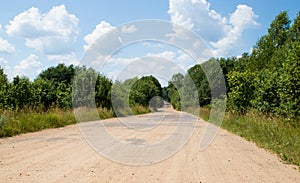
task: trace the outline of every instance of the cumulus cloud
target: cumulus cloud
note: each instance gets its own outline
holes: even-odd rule
[[[211,44],[215,49],[216,50],[213,50],[214,55],[221,55],[228,52],[229,51],[235,47],[237,42],[241,39],[243,31],[247,28],[253,26],[258,26],[258,24],[255,20],[258,16],[253,12],[252,8],[245,5],[238,5],[236,10],[235,11],[230,17],[229,22],[231,25],[231,27],[225,37],[216,42],[210,42]]]
[[[15,50],[14,46],[12,45],[6,40],[1,37],[0,38],[0,52],[8,53],[10,54],[14,52]]]
[[[46,13],[41,13],[39,9],[34,7],[27,10],[14,17],[14,19],[10,21],[8,25],[6,25],[6,33],[11,36],[15,36],[24,37],[26,46],[42,52],[43,53],[49,55],[64,54],[68,53],[72,50],[77,38],[78,32],[78,19],[75,15],[69,14],[64,5],[54,7]]]
[[[211,8],[209,3],[205,0],[170,0],[168,13],[170,14],[172,22],[194,31],[207,41],[213,48],[212,52],[214,56],[226,56],[236,45],[242,38],[242,34],[246,29],[250,27],[257,26],[258,24],[256,21],[257,16],[254,12],[252,8],[246,5],[238,5],[236,9],[232,14],[227,16],[223,16]],[[181,33],[177,30],[181,30],[175,28],[174,30],[177,34]]]
[[[210,10],[210,4],[205,0],[169,0],[169,8],[168,12],[171,17],[171,21],[176,24],[180,25],[188,29],[196,31],[202,36],[211,40],[215,41],[224,36],[225,32],[228,27],[224,26],[227,21],[227,19],[218,14],[215,10]]]
[[[41,66],[42,66],[41,62],[37,61],[39,60],[39,57],[33,54],[31,54],[26,58],[20,61],[19,64],[14,67],[14,75],[24,75],[30,78],[34,78],[36,75],[37,74],[41,72]]]
[[[101,21],[101,23],[97,25],[95,29],[94,29],[92,33],[89,34],[84,37],[84,41],[88,44],[84,46],[85,51],[86,50],[98,39],[103,35],[108,32],[116,28],[112,26],[107,22],[103,21]]]

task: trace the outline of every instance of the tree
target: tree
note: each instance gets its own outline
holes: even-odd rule
[[[41,72],[38,77],[39,78],[43,79],[47,81],[52,80],[56,83],[61,83],[63,82],[67,84],[71,85],[75,73],[75,69],[73,65],[67,66],[66,66],[63,64],[58,64],[58,66],[54,67],[50,67],[44,71]],[[78,67],[77,69],[79,69]]]
[[[287,44],[285,48],[286,52],[285,62],[280,72],[278,93],[280,98],[280,102],[279,113],[284,116],[288,117],[291,119],[300,119],[300,83],[300,41],[297,41]]]
[[[34,105],[38,106],[43,109],[47,111],[50,107],[55,106],[57,99],[57,91],[56,93],[57,88],[53,82],[53,80],[47,81],[41,78],[38,78],[32,83],[33,87],[33,91]]]
[[[169,81],[168,87],[167,89],[168,95],[170,99],[171,105],[172,105],[174,109],[179,110],[181,109],[181,100],[179,92],[181,89],[183,85],[183,81],[185,76],[183,74],[179,73],[173,75],[171,81]]]
[[[270,24],[270,28],[268,30],[268,36],[270,40],[273,47],[276,48],[283,46],[288,38],[289,31],[291,22],[286,11],[282,11],[279,15],[276,16],[274,21]]]
[[[95,90],[96,90],[95,98],[97,107],[108,108],[108,109],[111,108],[111,92],[112,84],[111,80],[110,80],[106,77],[102,75],[98,74],[96,82]]]
[[[30,78],[17,76],[13,78],[13,81],[10,88],[9,93],[10,102],[11,106],[15,109],[21,109],[25,107],[29,107],[33,99],[33,95],[32,84],[29,79]]]
[[[9,84],[8,81],[7,76],[4,72],[3,68],[0,65],[0,84],[1,82],[0,87],[0,108],[5,108],[7,104],[7,100],[8,84]]]
[[[161,86],[159,82],[155,77],[151,76],[143,76],[143,77],[136,81],[132,86],[130,90],[129,98],[129,102],[130,106],[141,105],[145,107],[148,107],[149,105],[149,101],[154,97],[159,96],[157,97],[162,97],[162,90]],[[159,103],[161,104],[157,104],[157,106],[161,106],[163,104]],[[158,101],[156,102],[161,102],[159,101]]]
[[[297,15],[297,17],[295,19],[293,24],[290,29],[289,37],[289,41],[293,42],[296,41],[300,41],[300,11]]]
[[[73,82],[72,91],[73,107],[76,108],[85,107],[90,108],[97,107],[92,104],[95,104],[95,96],[96,90],[95,88],[98,74],[94,69],[90,68],[82,67],[78,67],[76,70],[76,74]]]
[[[253,71],[257,70],[261,70],[267,67],[273,66],[274,65],[278,65],[278,63],[274,63],[272,59],[273,55],[274,52],[282,47],[288,39],[290,26],[291,21],[290,21],[286,11],[284,11],[277,15],[270,25],[267,35],[262,36],[254,47],[253,51],[250,58],[250,62],[248,68],[252,70]]]
[[[228,98],[229,107],[235,111],[242,113],[245,113],[251,106],[251,101],[253,98],[253,92],[255,89],[253,85],[253,80],[256,74],[256,73],[249,71],[242,72],[234,71],[233,71],[228,74],[228,78],[229,86],[231,91],[228,95],[229,99]]]
[[[202,106],[208,105],[210,103],[211,97],[210,93],[211,91],[207,78],[204,71],[203,70],[203,65],[197,64],[188,70],[188,72],[187,72],[189,76],[193,81],[197,89],[198,93],[199,100],[199,104]]]

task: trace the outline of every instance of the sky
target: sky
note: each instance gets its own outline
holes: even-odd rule
[[[91,45],[95,44],[106,33],[118,29],[123,33],[137,37],[140,33],[138,26],[129,24],[132,22],[146,20],[161,20],[182,26],[198,35],[205,44],[211,54],[200,57],[204,60],[211,56],[216,57],[223,57],[238,56],[245,52],[250,52],[260,36],[267,34],[267,29],[274,18],[282,11],[287,11],[292,21],[300,10],[300,1],[296,0],[282,1],[266,0],[262,1],[252,0],[229,0],[225,1],[215,0],[126,0],[122,1],[112,0],[91,0],[87,1],[77,0],[53,0],[49,1],[33,0],[10,0],[0,5],[0,65],[11,80],[15,75],[24,75],[34,80],[40,72],[59,63],[72,64],[76,65],[83,64],[82,60],[90,51]],[[155,70],[160,63],[169,67],[166,60],[172,61],[178,72],[185,71],[200,60],[191,57],[185,50],[163,42],[150,40],[124,46],[112,55],[105,67],[94,66],[96,70],[113,79],[123,78],[122,71],[127,68],[134,68],[138,70],[144,67]],[[179,29],[173,27],[169,34],[182,34]],[[106,46],[110,44],[110,39],[103,40],[99,44]],[[150,27],[149,30],[154,32],[163,27]],[[156,67],[146,65],[152,60]],[[136,63],[137,67],[132,67],[131,63]],[[164,70],[169,69],[164,66]]]

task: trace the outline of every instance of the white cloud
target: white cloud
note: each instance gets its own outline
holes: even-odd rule
[[[258,16],[254,13],[252,8],[247,6],[248,5],[238,5],[236,10],[235,11],[230,17],[230,22],[233,26],[237,26],[241,28],[246,28],[250,26],[257,26],[258,24],[255,20]]]
[[[154,57],[163,58],[172,62],[184,70],[188,70],[191,66],[195,65],[196,63],[191,56],[180,50],[179,50],[175,52],[173,51],[166,51],[159,53],[148,53],[146,56]],[[176,74],[175,72],[174,74]]]
[[[56,61],[58,63],[63,63],[67,65],[73,64],[74,65],[79,65],[79,62],[75,53],[73,51],[71,54],[63,55],[50,55],[48,56],[48,60],[52,61]]]
[[[53,7],[49,12],[42,14],[38,8],[31,8],[24,12],[14,17],[14,19],[10,21],[8,25],[6,25],[6,31],[8,35],[13,36],[17,36],[25,38],[25,44],[29,47],[42,52],[48,55],[55,54],[66,54],[72,50],[76,41],[78,33],[78,19],[75,15],[69,14],[64,5],[63,5]]]
[[[133,33],[137,31],[136,27],[134,26],[136,25],[132,25],[128,26],[125,25],[121,27],[121,31],[124,33]]]
[[[107,64],[110,64],[112,66],[125,65],[130,64],[130,63],[139,59],[138,57],[128,58],[117,57],[115,58],[113,57],[108,60]]]
[[[210,10],[210,4],[205,0],[169,0],[169,9],[168,13],[169,13],[171,17],[171,21],[176,24],[180,25],[188,29],[196,31],[201,36],[209,39],[210,40],[217,40],[223,36],[227,28],[223,23],[227,21],[225,17],[223,17],[213,10]]]
[[[163,47],[163,44],[159,43],[157,43],[149,41],[146,41],[142,42],[142,45],[146,47],[161,48]]]
[[[7,71],[11,70],[10,69],[10,66],[8,65],[8,61],[3,58],[0,57],[0,66],[6,70]]]
[[[211,8],[209,3],[205,0],[169,0],[169,9],[168,13],[170,14],[172,22],[194,31],[205,40],[213,47],[212,54],[217,57],[222,56],[227,56],[228,53],[238,46],[238,42],[242,40],[242,34],[246,29],[250,27],[257,26],[258,24],[256,21],[257,16],[254,12],[252,8],[246,5],[238,5],[236,9],[232,14],[227,17],[223,16]],[[182,33],[179,28],[174,27],[174,31],[178,34]]]
[[[245,5],[238,5],[237,8],[234,13],[230,16],[230,20],[231,28],[228,32],[225,37],[216,42],[210,42],[210,44],[216,49],[212,51],[214,55],[221,55],[221,56],[229,52],[233,48],[238,46],[237,44],[240,39],[241,39],[243,31],[247,28],[253,26],[257,26],[258,24],[255,20],[257,17],[253,11],[252,8]]]
[[[9,79],[11,75],[11,70],[9,64],[8,66],[8,61],[5,59],[0,57],[0,67],[3,68],[5,73],[8,77]]]
[[[8,64],[8,61],[3,58],[0,57],[0,65],[4,65]]]
[[[176,53],[169,53],[165,52],[165,53],[152,54],[148,54],[148,56],[142,57],[136,59],[131,61],[131,62],[120,69],[116,70],[111,70],[108,74],[109,77],[122,81],[126,80],[127,79],[135,77],[139,77],[147,75],[152,75],[156,77],[160,82],[163,86],[167,86],[168,82],[174,74],[181,72],[181,73],[185,73],[185,70],[176,62],[160,55],[172,56],[170,55],[176,55]]]
[[[84,41],[88,44],[84,46],[85,51],[86,50],[98,39],[103,35],[108,32],[116,28],[112,26],[107,22],[103,21],[101,21],[101,23],[97,25],[95,29],[94,29],[92,33],[89,34],[84,37]]]
[[[172,61],[173,60],[177,57],[175,56],[177,56],[175,52],[171,51],[163,51],[165,52],[157,53],[149,53],[145,56],[161,57]]]
[[[37,74],[41,72],[41,66],[42,66],[41,62],[38,61],[39,57],[33,54],[31,54],[26,58],[20,61],[19,64],[14,67],[14,75],[24,75],[30,78],[34,78]]]
[[[0,37],[0,52],[9,53],[13,53],[15,50],[14,46],[12,45],[6,40]]]

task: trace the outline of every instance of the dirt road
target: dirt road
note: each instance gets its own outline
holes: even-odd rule
[[[237,136],[222,130],[220,131],[215,139],[205,151],[199,151],[199,142],[206,123],[200,120],[196,122],[196,127],[192,137],[181,150],[169,158],[156,163],[143,165],[127,165],[115,162],[105,158],[91,148],[82,136],[77,125],[68,126],[60,129],[50,129],[35,133],[31,133],[5,139],[0,139],[0,182],[199,182],[300,182],[300,174],[295,166],[287,165],[280,161],[278,157]],[[133,144],[151,144],[160,142],[169,135],[174,132],[175,127],[172,119],[177,118],[180,113],[171,110],[167,110],[163,112],[164,120],[156,128],[138,131],[120,124],[117,119],[111,119],[103,121],[108,131],[121,141]],[[162,113],[154,113],[152,114],[142,115],[138,117],[140,124],[146,126],[150,124],[149,121],[154,121],[160,119]],[[90,128],[97,124],[96,122],[88,123]],[[122,150],[120,150],[118,155],[122,156]]]

